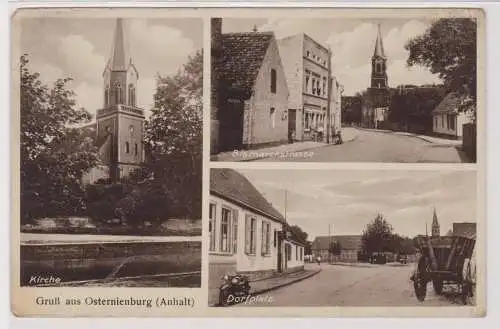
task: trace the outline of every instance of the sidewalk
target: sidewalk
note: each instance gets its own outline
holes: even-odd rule
[[[384,133],[391,133],[395,135],[407,136],[412,137],[418,138],[427,142],[444,146],[461,146],[463,141],[459,140],[449,139],[431,136],[406,132],[401,132],[389,130],[377,129],[357,127],[356,129],[375,132]]]
[[[301,281],[311,277],[317,274],[321,271],[321,268],[308,268],[306,266],[305,270],[291,273],[286,273],[277,275],[273,277],[256,281],[250,281],[250,287],[251,285],[250,295],[254,296],[262,294]],[[216,306],[218,301],[212,300],[210,306]]]
[[[325,142],[307,141],[302,142],[297,142],[289,144],[284,144],[272,147],[261,148],[253,150],[238,150],[216,154],[211,156],[211,161],[236,161],[240,162],[247,161],[252,161],[267,158],[276,158],[276,160],[283,160],[287,158],[302,157],[309,157],[313,155],[312,150],[323,147],[329,146],[333,146],[333,144],[326,144]],[[349,128],[342,128],[342,138],[344,143],[354,140],[357,136],[355,129]]]

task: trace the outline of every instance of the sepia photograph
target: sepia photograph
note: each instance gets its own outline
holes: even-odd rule
[[[476,18],[452,17],[440,18],[402,15],[378,18],[269,18],[212,18],[211,45],[211,161],[375,162],[410,163],[476,163],[476,110],[477,22]]]
[[[192,288],[201,287],[202,231],[202,150],[203,20],[199,18],[147,18],[47,15],[27,16],[20,18],[20,58],[14,58],[20,72],[20,280],[22,287],[179,287]]]
[[[307,306],[324,307],[399,307],[403,306],[424,307],[468,306],[476,305],[476,255],[475,251],[477,215],[476,200],[477,177],[475,171],[430,171],[263,169],[244,169],[212,168],[210,176],[209,249],[209,305],[221,307],[303,307]]]

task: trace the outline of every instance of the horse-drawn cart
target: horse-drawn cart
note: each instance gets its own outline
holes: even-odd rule
[[[426,296],[428,282],[432,282],[436,294],[441,294],[444,285],[456,285],[460,290],[461,299],[464,304],[468,304],[474,293],[475,287],[475,268],[473,260],[473,254],[475,243],[475,239],[457,236],[452,236],[430,237],[417,237],[416,240],[421,255],[418,261],[417,267],[411,278],[413,282],[416,296],[419,301],[424,301]]]

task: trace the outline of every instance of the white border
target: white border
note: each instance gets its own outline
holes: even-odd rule
[[[498,205],[500,183],[498,169],[500,130],[497,126],[500,122],[499,105],[495,100],[499,89],[497,84],[500,74],[498,62],[500,61],[499,37],[500,25],[500,4],[492,2],[449,1],[433,2],[394,1],[378,2],[374,1],[358,2],[302,2],[298,1],[282,2],[263,1],[250,3],[241,1],[224,2],[192,1],[177,2],[126,1],[120,2],[84,2],[54,1],[50,3],[39,1],[16,1],[24,6],[33,7],[41,6],[50,7],[67,5],[101,7],[105,6],[130,7],[134,6],[163,7],[183,7],[204,6],[222,7],[232,3],[234,7],[259,7],[263,6],[282,7],[286,6],[301,7],[322,7],[328,4],[343,7],[387,7],[396,6],[400,7],[451,6],[457,7],[480,6],[486,9],[487,38],[486,42],[487,50],[487,129],[486,151],[487,157],[487,219],[488,235],[486,239],[488,247],[487,284],[487,304],[488,316],[484,319],[358,319],[318,319],[308,318],[275,320],[277,319],[193,319],[187,320],[171,319],[82,319],[77,321],[70,319],[22,319],[13,317],[10,312],[8,270],[10,264],[9,253],[9,240],[10,196],[8,184],[2,184],[0,198],[2,205],[4,230],[0,231],[4,234],[1,262],[3,284],[2,315],[9,323],[9,327],[16,328],[74,328],[107,328],[116,326],[121,328],[154,327],[173,327],[177,326],[190,328],[211,327],[228,328],[232,327],[245,328],[263,327],[276,328],[293,328],[314,327],[324,325],[342,327],[361,327],[365,325],[388,328],[441,328],[446,325],[455,328],[468,328],[477,324],[469,321],[481,321],[480,327],[493,325],[498,313],[498,304],[497,281],[500,277],[497,261],[498,257],[495,246],[497,239],[498,226],[497,222],[500,218],[500,213]],[[10,26],[8,15],[8,2],[2,1],[0,7],[3,14],[1,36],[3,47],[1,66],[2,85],[0,99],[3,105],[0,109],[0,142],[5,153],[10,147],[10,137],[9,124],[10,120],[9,89],[10,84],[9,73],[10,62],[9,53]],[[0,182],[9,182],[9,158],[5,156],[0,169]]]

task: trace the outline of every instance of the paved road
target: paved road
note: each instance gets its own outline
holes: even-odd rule
[[[400,266],[378,265],[364,265],[367,267],[341,266],[324,264],[320,273],[312,277],[285,287],[270,292],[263,295],[271,296],[273,300],[269,305],[276,306],[369,306],[373,307],[382,306],[443,306],[460,305],[460,300],[456,293],[456,289],[452,287],[445,287],[445,296],[438,296],[434,294],[432,284],[428,284],[427,299],[423,302],[419,302],[415,296],[412,283],[409,279],[415,265]],[[244,305],[240,303],[240,307],[262,307],[262,304]]]
[[[429,142],[416,137],[397,134],[390,132],[379,132],[350,128],[342,128],[345,130],[356,135],[355,139],[340,145],[331,145],[318,148],[309,151],[315,154],[311,157],[292,157],[285,159],[288,161],[319,162],[393,162],[416,163],[431,163],[435,162],[444,163],[455,163],[468,162],[464,154],[452,145],[442,145]],[[275,157],[257,160],[258,161],[276,161]]]

